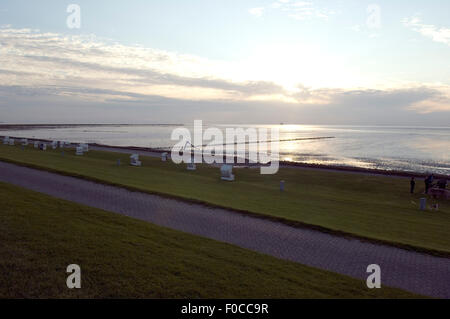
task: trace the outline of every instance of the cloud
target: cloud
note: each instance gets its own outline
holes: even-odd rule
[[[438,27],[434,25],[426,24],[422,23],[420,18],[416,17],[408,18],[402,20],[403,25],[409,28],[414,31],[419,33],[426,37],[431,38],[433,41],[450,45],[450,28]]]
[[[42,56],[32,56],[26,55],[22,57],[35,62],[37,61],[50,64],[50,66],[57,67],[58,69],[67,68],[95,74],[101,73],[105,73],[111,76],[127,77],[128,81],[135,84],[156,85],[169,85],[215,89],[231,92],[238,94],[242,97],[260,94],[279,94],[284,92],[282,87],[271,82],[261,81],[248,81],[241,83],[237,83],[221,79],[217,79],[205,77],[188,77],[167,73],[163,73],[150,69],[144,69],[103,65],[95,63],[85,62],[62,58]],[[22,71],[21,74],[27,74]]]
[[[101,89],[113,89],[132,93],[155,94],[162,91],[168,97],[180,98],[182,94],[187,99],[215,98],[220,99],[226,98],[243,99],[258,95],[268,96],[276,94],[283,94],[284,90],[281,86],[269,81],[246,80],[238,81],[220,76],[228,70],[228,65],[219,61],[212,61],[192,56],[134,46],[126,46],[115,43],[103,42],[92,36],[74,36],[70,37],[52,33],[41,33],[35,30],[25,29],[0,29],[0,41],[3,51],[0,57],[0,84],[36,86],[44,83],[48,85],[80,86],[87,85]]]
[[[432,88],[425,86],[379,90],[375,89],[366,89],[350,90],[325,88],[313,90],[303,86],[299,86],[297,93],[293,95],[300,103],[305,104],[326,105],[330,106],[337,105],[341,106],[347,110],[362,110],[366,111],[371,109],[386,110],[402,109],[404,110],[413,109],[421,113],[429,113],[435,111],[450,111],[450,87],[446,86]]]
[[[298,1],[282,0],[278,0],[266,8],[263,7],[251,9],[251,10],[258,9],[261,14],[263,10],[278,10],[285,14],[289,17],[298,20],[303,20],[317,18],[324,19],[328,19],[330,16],[335,14],[335,11],[324,8],[320,8],[311,1]],[[256,15],[255,13],[251,13]]]
[[[349,28],[349,29],[355,32],[361,32],[361,25],[354,25]]]
[[[211,121],[246,122],[274,122],[357,123],[361,121],[380,124],[392,121],[412,122],[427,119],[433,123],[449,121],[450,107],[450,88],[446,86],[418,86],[377,90],[369,89],[311,88],[301,84],[288,89],[277,83],[257,78],[235,78],[228,70],[242,67],[221,61],[214,61],[195,56],[181,54],[137,46],[127,46],[89,36],[69,36],[26,29],[13,29],[9,27],[0,29],[0,42],[2,46],[0,57],[0,117],[2,121],[17,122],[32,121],[53,122],[149,122],[141,119],[156,119],[167,122],[189,121],[196,117]],[[292,66],[286,64],[286,68],[292,74]],[[327,74],[325,68],[321,75]]]
[[[415,102],[408,106],[408,110],[409,109],[421,114],[427,114],[437,112],[450,112],[450,86],[440,86],[442,87],[437,87],[433,89],[428,89],[431,97]]]
[[[263,14],[265,9],[263,8],[265,7],[257,7],[249,9],[249,13],[257,17],[262,17]]]
[[[296,104],[268,101],[199,100],[177,99],[154,95],[127,93],[111,90],[81,87],[40,87],[0,86],[0,113],[2,121],[20,123],[143,123],[191,123],[195,118],[214,123],[285,123],[378,125],[382,124],[393,125],[448,125],[450,118],[450,109],[431,112],[419,112],[408,109],[411,105],[420,105],[439,98],[439,93],[427,88],[421,88],[385,91],[381,90],[356,90],[328,89],[312,90],[305,87]],[[108,97],[103,103],[83,97],[92,94],[100,94]],[[322,103],[307,103],[307,99],[313,97]],[[79,94],[68,97],[67,92]],[[123,95],[127,95],[131,100],[126,100]]]

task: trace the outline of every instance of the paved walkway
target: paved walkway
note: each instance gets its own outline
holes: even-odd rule
[[[382,285],[396,287],[413,292],[434,297],[450,298],[450,259],[435,257],[391,247],[338,237],[316,231],[290,227],[279,223],[247,216],[221,209],[217,209],[137,192],[133,192],[117,187],[103,185],[75,178],[0,162],[0,180],[60,198],[86,205],[129,216],[159,225],[210,238],[280,258],[365,280],[367,276],[366,269],[369,264],[377,264],[381,266]]]

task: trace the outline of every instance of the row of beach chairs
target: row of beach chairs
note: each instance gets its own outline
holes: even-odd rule
[[[227,181],[234,181],[235,177],[232,171],[233,167],[232,165],[228,165],[226,164],[221,166],[220,170],[221,174],[221,179]],[[130,157],[130,165],[135,166],[142,166],[142,162],[139,159],[139,154],[132,154]],[[196,170],[196,164],[191,161],[190,163],[187,163],[187,170],[191,170],[192,171]],[[169,153],[165,152],[161,154],[161,158],[163,162],[168,160],[168,154]]]
[[[233,181],[235,177],[232,172],[233,165],[222,165],[220,169],[221,175],[221,179],[228,181]],[[81,143],[75,148],[77,156],[81,156],[85,153],[89,151],[89,144]],[[52,149],[63,148],[70,146],[70,142],[60,141],[53,141],[49,144]],[[132,154],[130,157],[130,165],[138,167],[143,165],[139,158],[139,154]],[[34,148],[39,149],[45,151],[47,148],[47,143],[35,141],[34,144]],[[8,145],[15,145],[15,141],[13,138],[5,137],[3,139],[3,144]],[[196,170],[196,164],[192,162],[187,164],[187,169],[192,171]],[[168,153],[164,151],[161,155],[162,161],[168,161]],[[22,146],[28,146],[28,140],[23,138],[20,142]]]

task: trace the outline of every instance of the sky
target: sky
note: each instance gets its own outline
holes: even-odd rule
[[[1,0],[0,5],[0,123],[188,123],[198,119],[213,123],[261,123],[383,125],[450,126],[450,0],[396,0],[392,1],[338,0],[333,1],[315,0],[302,1],[290,0],[158,0],[35,1],[23,0]]]

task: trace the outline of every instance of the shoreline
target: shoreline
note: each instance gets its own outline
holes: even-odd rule
[[[302,168],[324,170],[339,171],[353,173],[357,173],[375,175],[380,175],[400,177],[427,177],[426,173],[413,172],[394,170],[371,169],[353,166],[325,165],[327,164],[313,164],[297,162],[283,161],[279,161],[280,167],[295,168]],[[105,148],[121,150],[140,151],[155,153],[159,153],[170,152],[170,150],[165,150],[158,148],[151,148],[132,146],[117,146],[94,143],[90,143],[88,144],[100,148]],[[265,165],[246,163],[235,163],[234,166],[260,167]],[[450,179],[450,175],[440,174],[433,174],[437,178],[445,178]],[[235,162],[237,162],[237,158],[235,156]]]
[[[157,123],[153,124],[0,124],[0,131],[13,130],[20,130],[43,129],[50,129],[65,128],[88,127],[114,127],[135,126],[169,126],[167,127],[176,126],[184,126],[184,124],[180,124],[174,123],[175,124],[163,123]]]
[[[325,170],[341,172],[373,175],[410,178],[413,177],[420,178],[424,178],[429,174],[425,173],[396,170],[373,169],[353,166],[317,164],[285,161],[279,161],[280,168],[284,167],[288,168],[309,169]],[[95,143],[86,143],[89,145],[99,150],[112,151],[116,150],[128,153],[132,153],[134,151],[143,153],[142,156],[158,156],[165,152],[171,153],[169,149],[154,148],[134,146],[118,146]],[[234,166],[249,167],[259,168],[262,164],[243,163],[237,163],[237,157],[235,157],[235,162]],[[19,140],[25,138],[30,141],[40,141],[49,143],[53,140],[10,136],[12,138]],[[441,178],[450,179],[450,175],[434,173],[435,178]],[[0,139],[5,136],[0,135]],[[69,143],[73,145],[78,143]]]

